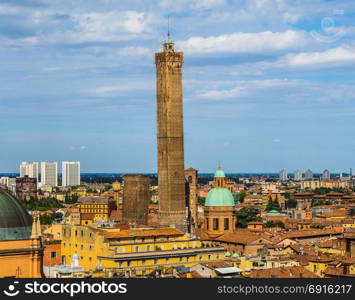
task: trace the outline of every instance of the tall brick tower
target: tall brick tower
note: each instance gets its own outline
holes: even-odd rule
[[[147,225],[148,221],[148,208],[150,199],[149,195],[150,177],[147,175],[134,174],[131,174],[123,176],[124,183],[123,194],[122,218],[125,224]]]
[[[159,195],[159,224],[163,226],[173,226],[185,232],[186,230],[185,218],[186,214],[185,199],[184,157],[183,128],[182,78],[183,52],[175,52],[174,45],[169,33],[167,39],[164,45],[163,51],[155,54],[156,69],[157,75],[156,85],[157,91],[157,133],[158,155],[158,173]]]

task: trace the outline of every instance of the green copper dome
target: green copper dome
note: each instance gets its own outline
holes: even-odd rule
[[[278,211],[276,210],[272,210],[268,212],[265,214],[268,216],[279,216],[282,214]]]
[[[209,192],[206,199],[205,206],[235,206],[234,198],[233,197],[230,191],[226,188],[212,188]]]
[[[225,173],[224,172],[221,168],[220,166],[215,173],[214,177],[216,178],[220,178],[225,177]]]
[[[172,38],[169,32],[166,40],[167,45],[168,44],[173,44],[174,43]]]
[[[32,224],[32,219],[28,212],[22,207],[18,200],[7,191],[0,188],[0,240],[16,240],[29,239],[31,238]]]

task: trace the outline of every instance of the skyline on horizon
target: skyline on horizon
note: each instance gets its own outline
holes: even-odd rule
[[[185,60],[183,68],[185,151],[185,167],[194,167],[201,173],[214,173],[220,159],[226,173],[275,173],[284,168],[291,173],[298,169],[305,170],[310,169],[317,173],[327,169],[333,173],[348,172],[349,168],[355,168],[353,157],[355,142],[351,137],[355,129],[353,119],[355,115],[355,4],[347,1],[272,1],[246,1],[220,0],[180,1],[160,0],[156,6],[153,1],[119,2],[108,0],[103,6],[91,1],[70,2],[66,0],[56,3],[46,0],[39,1],[5,0],[0,5],[0,58],[2,62],[0,89],[0,121],[2,146],[0,152],[0,173],[17,173],[21,161],[82,161],[82,173],[117,173],[125,169],[129,173],[156,173],[156,109],[154,53],[161,50],[169,14],[171,24],[170,29],[178,50],[183,51]]]

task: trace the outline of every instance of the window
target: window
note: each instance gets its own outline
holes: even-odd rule
[[[219,228],[219,219],[218,218],[214,218],[213,221],[213,230],[218,230]]]
[[[206,229],[209,230],[209,218],[206,218]]]
[[[229,230],[229,220],[230,219],[226,218],[224,220],[224,230]]]
[[[147,250],[148,252],[151,251],[151,246],[149,245],[147,245]]]
[[[135,248],[135,252],[139,252],[140,249],[139,246],[136,246]]]
[[[55,259],[57,257],[57,253],[54,251],[53,251],[50,253],[51,259]]]

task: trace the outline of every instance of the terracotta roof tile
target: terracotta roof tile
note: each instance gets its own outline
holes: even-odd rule
[[[258,270],[254,270],[249,273],[246,277],[253,278],[320,278],[315,273],[311,272],[308,270],[301,266],[293,266],[291,267],[286,267],[274,268]]]

